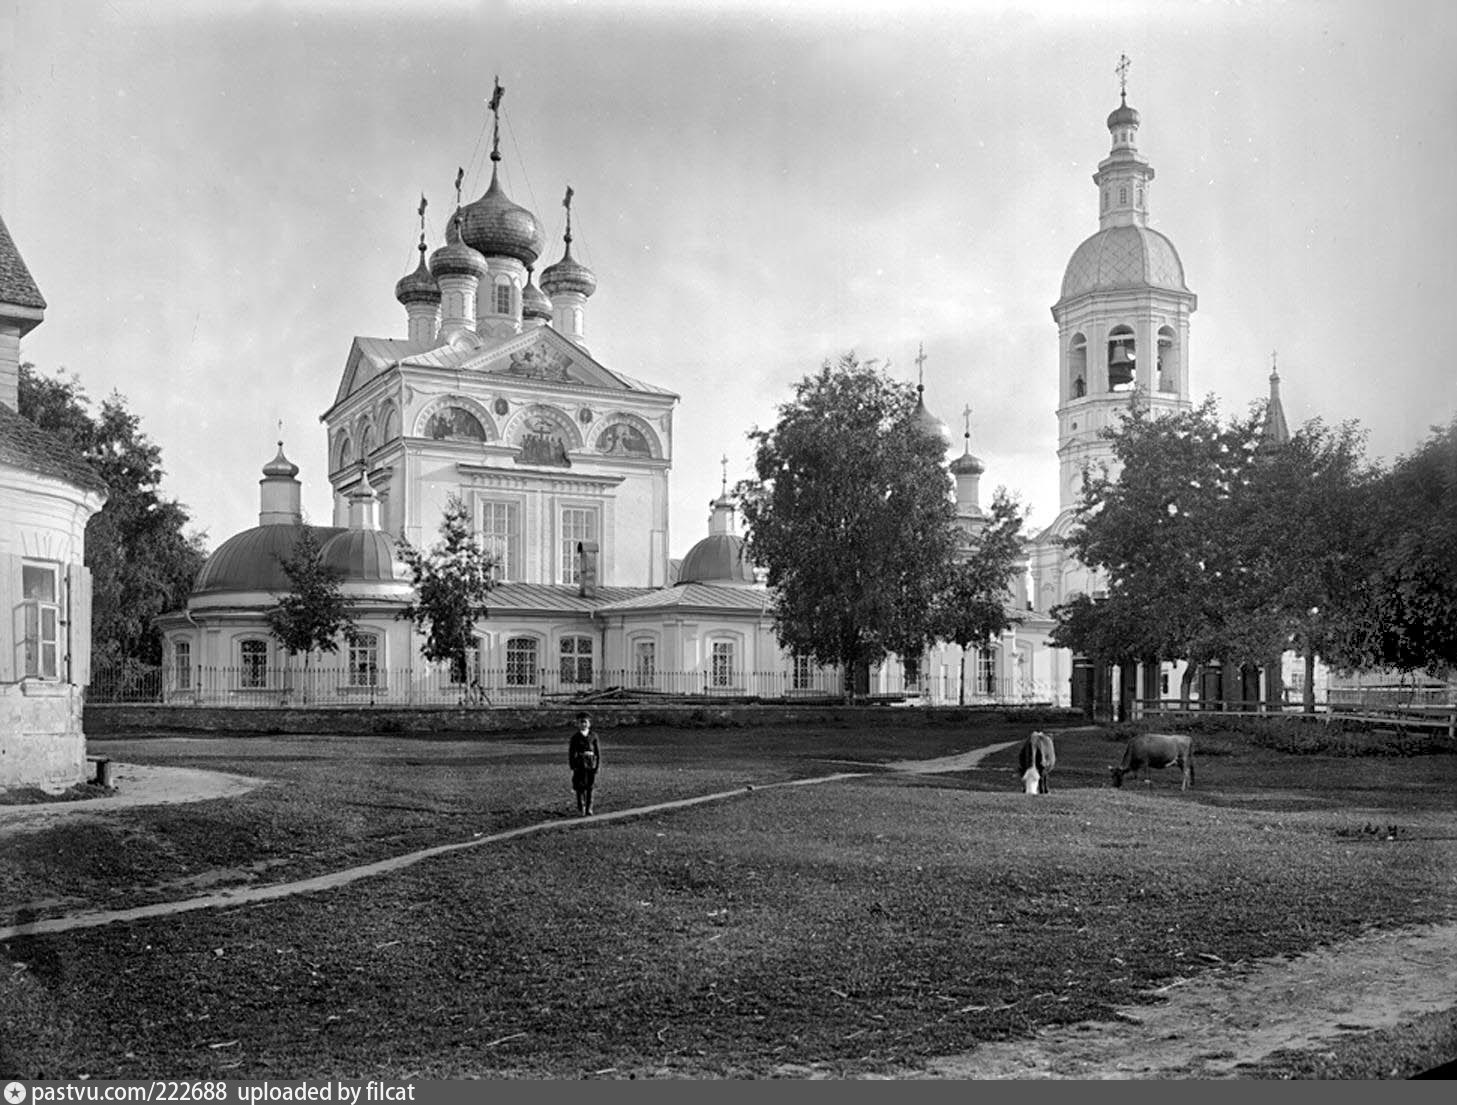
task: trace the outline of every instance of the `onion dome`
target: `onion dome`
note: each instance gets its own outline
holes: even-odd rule
[[[277,454],[274,459],[264,466],[262,470],[264,476],[271,478],[286,478],[291,479],[297,476],[299,468],[287,459],[284,454],[282,442],[280,440]]]
[[[396,575],[393,543],[385,533],[376,529],[350,529],[338,533],[323,544],[320,551],[321,564],[340,572],[342,582],[392,582],[401,577]]]
[[[422,235],[419,245],[420,259],[416,270],[400,279],[395,286],[395,297],[403,306],[414,303],[439,304],[442,298],[439,286],[426,263],[426,246]]]
[[[950,447],[951,441],[951,434],[949,428],[926,408],[923,398],[923,387],[918,387],[918,398],[917,407],[913,415],[914,422],[927,434],[935,438],[941,442],[943,450]]]
[[[737,535],[728,533],[713,533],[697,542],[681,561],[676,584],[700,583],[723,584],[755,584],[753,569],[747,558],[747,548],[745,540]]]
[[[1122,95],[1120,106],[1109,115],[1107,122],[1108,129],[1113,130],[1130,125],[1137,127],[1140,122],[1140,115],[1136,110],[1128,106],[1126,102],[1126,95]]]
[[[545,235],[535,215],[530,211],[512,202],[505,194],[499,183],[497,170],[493,164],[491,183],[485,194],[462,209],[463,222],[462,237],[465,244],[487,257],[511,257],[529,267],[534,264],[545,247]]]
[[[597,283],[595,275],[590,268],[577,262],[573,257],[570,250],[570,237],[567,237],[563,258],[547,268],[542,274],[541,287],[551,296],[573,292],[589,298],[596,289]]]
[[[528,269],[528,280],[522,291],[522,314],[524,319],[538,319],[549,322],[553,319],[553,308],[550,298],[533,282],[531,269]]]
[[[967,451],[950,463],[949,470],[953,476],[968,475],[982,475],[985,471],[985,466],[979,458]]]
[[[463,242],[461,226],[463,219],[461,211],[457,211],[448,224],[445,245],[435,251],[430,258],[430,270],[436,278],[453,275],[480,277],[487,272],[487,264],[483,255]]]

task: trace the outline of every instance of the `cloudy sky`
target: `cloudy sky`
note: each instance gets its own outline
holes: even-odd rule
[[[600,279],[586,317],[586,342],[604,364],[677,391],[671,551],[680,556],[703,532],[726,454],[730,481],[749,474],[748,429],[771,425],[793,382],[848,348],[913,381],[917,345],[924,342],[926,402],[961,437],[963,406],[973,407],[973,450],[987,462],[983,501],[1002,483],[1032,506],[1034,528],[1056,515],[1056,330],[1050,314],[1068,257],[1098,227],[1093,172],[1110,147],[1104,118],[1118,102],[1117,59],[1129,55],[1128,101],[1143,114],[1138,146],[1156,168],[1151,223],[1175,242],[1199,304],[1190,330],[1193,390],[1238,413],[1266,394],[1271,351],[1277,350],[1288,417],[1361,422],[1373,457],[1406,453],[1457,410],[1457,377],[1441,327],[1456,305],[1457,7],[1443,0],[1008,3],[524,2],[10,0],[0,11],[0,211],[50,305],[21,354],[47,372],[74,371],[95,400],[119,390],[164,452],[167,491],[188,506],[211,546],[257,521],[257,480],[280,432],[301,472],[310,520],[330,519],[322,425],[353,335],[404,336],[394,281],[414,267],[418,195],[428,195],[430,247],[439,245],[458,165],[473,199],[489,181],[487,100],[496,74],[504,85],[503,180],[511,198],[539,213],[559,257],[564,187],[574,187],[574,252]]]

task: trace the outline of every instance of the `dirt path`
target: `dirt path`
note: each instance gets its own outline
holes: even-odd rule
[[[1088,1022],[1044,1032],[1029,1040],[984,1045],[966,1054],[941,1058],[918,1070],[898,1073],[898,1077],[977,1079],[1122,1079],[1238,1077],[1237,1067],[1283,1049],[1316,1050],[1342,1035],[1393,1027],[1422,1015],[1457,1007],[1457,923],[1374,933],[1292,959],[1276,958],[1216,971],[1162,989],[1166,1003],[1119,1008],[1116,1021]]]

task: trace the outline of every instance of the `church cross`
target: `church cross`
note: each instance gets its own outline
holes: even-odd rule
[[[721,458],[722,477],[721,492],[723,496],[726,496],[727,490],[727,471],[728,459],[725,453]]]
[[[964,408],[963,412],[964,420],[964,436],[969,444],[972,408],[968,403]]]
[[[1130,59],[1124,54],[1120,54],[1120,60],[1115,69],[1119,77],[1120,83],[1120,96],[1126,98],[1126,88],[1127,72],[1131,65]]]
[[[499,143],[499,118],[501,101],[504,93],[504,89],[499,80],[499,76],[496,75],[494,89],[488,105],[493,115],[493,146],[490,158],[493,162],[500,162]]]
[[[927,359],[924,353],[923,343],[918,343],[918,354],[914,361],[918,367],[918,387],[923,388],[923,368],[924,364]]]

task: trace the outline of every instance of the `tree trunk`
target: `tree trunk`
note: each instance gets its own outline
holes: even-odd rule
[[[1199,666],[1193,659],[1186,662],[1186,666],[1180,680],[1180,708],[1188,711],[1190,704],[1190,696],[1192,683]]]
[[[958,706],[965,706],[965,666],[966,650],[964,645],[961,650],[958,679],[959,683],[958,698]]]
[[[1314,675],[1313,668],[1315,652],[1312,640],[1306,639],[1304,650],[1304,667],[1302,697],[1304,713],[1311,714],[1315,713]]]

